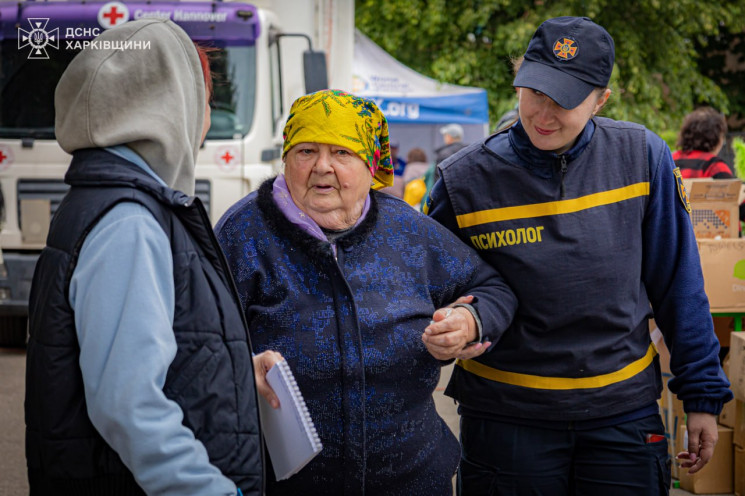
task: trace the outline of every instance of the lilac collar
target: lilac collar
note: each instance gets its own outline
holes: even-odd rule
[[[328,242],[328,239],[322,230],[310,216],[298,208],[292,199],[283,174],[279,174],[273,184],[272,196],[280,210],[289,221],[317,239]],[[365,201],[362,212],[353,227],[359,225],[366,216],[370,207],[370,197],[368,193]],[[336,255],[336,246],[332,243],[332,248]]]

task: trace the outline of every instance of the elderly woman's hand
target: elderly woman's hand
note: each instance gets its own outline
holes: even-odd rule
[[[255,374],[255,380],[258,392],[266,399],[273,408],[279,408],[279,401],[273,390],[269,385],[266,379],[267,372],[277,363],[284,359],[280,353],[271,350],[267,350],[253,357],[254,370]]]
[[[462,307],[437,309],[434,314],[432,323],[425,329],[422,339],[429,352],[438,360],[449,360],[454,358],[465,359],[473,358],[484,353],[490,344],[489,342],[469,344],[478,337],[477,327],[474,317],[468,309]]]

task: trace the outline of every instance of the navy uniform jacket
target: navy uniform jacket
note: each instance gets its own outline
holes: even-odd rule
[[[686,207],[687,201],[667,146],[659,137],[639,125],[597,118],[590,122],[572,149],[560,156],[534,149],[520,124],[469,147],[441,165],[442,180],[434,186],[427,209],[430,214],[479,251],[482,257],[498,270],[517,295],[519,308],[511,326],[504,333],[486,333],[495,343],[489,352],[473,360],[459,361],[447,390],[467,411],[513,417],[575,421],[598,419],[650,408],[661,393],[659,362],[648,332],[648,320],[653,314],[672,353],[670,389],[684,402],[684,410],[717,414],[732,395],[718,361],[719,346],[714,334],[696,244]]]

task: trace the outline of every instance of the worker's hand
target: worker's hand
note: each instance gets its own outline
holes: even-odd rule
[[[489,341],[485,341],[482,343],[475,343],[468,346],[460,353],[455,357],[462,360],[474,358],[484,353],[492,343]],[[468,295],[457,298],[459,299],[447,306],[451,307],[456,304],[471,304],[475,298],[471,295]]]
[[[278,352],[267,350],[253,357],[255,380],[258,392],[262,395],[273,408],[279,408],[279,401],[275,393],[266,380],[266,375],[273,365],[283,360],[282,355]]]
[[[477,327],[474,317],[468,309],[461,307],[452,308],[446,307],[435,311],[431,322],[422,335],[422,339],[429,352],[438,360],[449,360],[454,358],[467,359],[476,357],[483,353],[491,343],[487,342],[481,343],[467,344],[477,339],[478,335]],[[472,296],[457,299],[456,303],[471,303]]]
[[[678,454],[676,458],[680,461],[680,467],[689,469],[688,473],[693,474],[702,469],[711,458],[713,454],[715,446],[718,440],[718,429],[716,416],[712,414],[696,412],[687,413],[688,451],[684,451]]]

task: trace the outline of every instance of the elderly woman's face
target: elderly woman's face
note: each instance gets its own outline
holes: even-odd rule
[[[294,203],[314,220],[320,227],[333,230],[340,230],[352,227],[361,215],[365,200],[369,192],[372,179],[370,172],[363,160],[347,147],[312,142],[296,144],[287,154],[285,161],[285,178]]]

